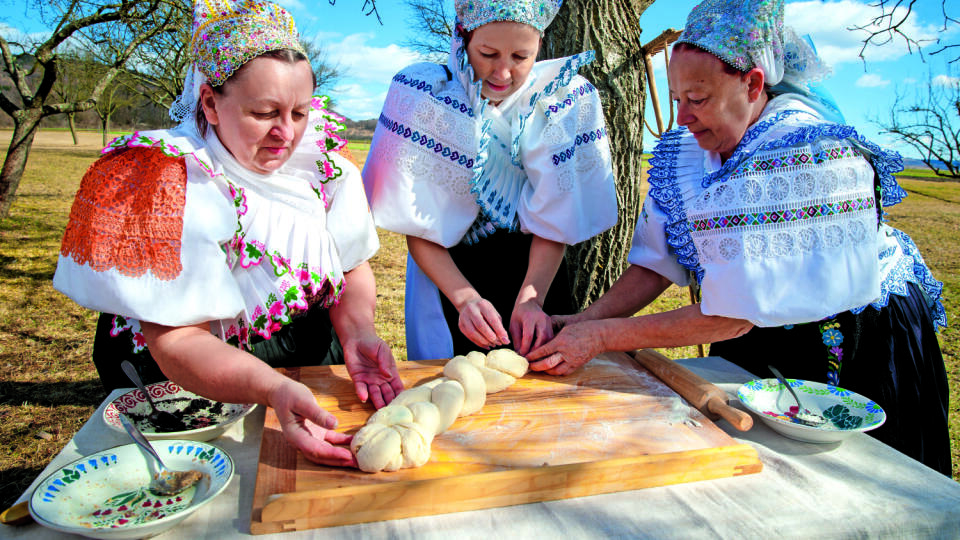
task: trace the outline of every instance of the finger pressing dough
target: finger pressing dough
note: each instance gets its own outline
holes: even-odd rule
[[[488,393],[498,392],[508,387],[527,372],[528,360],[508,349],[498,349],[485,355],[476,351],[452,359],[444,366],[443,377],[401,392],[391,404],[375,412],[353,438],[351,449],[356,457],[361,470],[368,472],[388,471],[423,466],[429,459],[433,437],[445,431],[459,417],[474,413],[483,407]]]

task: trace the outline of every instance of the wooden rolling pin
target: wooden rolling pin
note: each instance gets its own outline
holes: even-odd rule
[[[730,406],[728,402],[727,394],[720,388],[650,348],[633,352],[634,359],[641,365],[650,371],[706,416],[712,420],[723,418],[740,431],[747,431],[753,427],[753,419],[748,413]]]

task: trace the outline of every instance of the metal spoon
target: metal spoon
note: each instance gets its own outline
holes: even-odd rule
[[[124,414],[119,414],[120,419],[123,426],[140,448],[146,451],[156,460],[160,470],[153,476],[150,486],[151,491],[161,495],[173,495],[183,491],[204,477],[205,473],[196,470],[178,471],[172,470],[165,466],[158,454],[143,435]]]
[[[148,420],[162,432],[167,432],[184,431],[186,427],[183,422],[171,413],[159,410],[156,406],[136,371],[135,367],[127,360],[121,361],[121,368],[128,377],[144,395],[150,407],[151,411],[147,417]]]
[[[798,411],[795,416],[798,421],[809,426],[816,427],[828,422],[826,418],[803,407],[796,393],[779,371],[771,365],[768,365],[768,369],[773,373],[781,384],[786,387],[797,403],[798,407]]]

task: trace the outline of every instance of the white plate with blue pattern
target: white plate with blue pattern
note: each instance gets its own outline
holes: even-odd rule
[[[771,428],[787,437],[805,442],[820,443],[838,442],[855,433],[869,431],[882,425],[886,418],[884,410],[873,401],[861,395],[843,388],[818,382],[795,379],[785,379],[792,389],[796,392],[803,406],[811,412],[825,417],[828,421],[822,425],[814,427],[801,423],[796,417],[798,410],[796,402],[786,388],[776,379],[757,379],[742,385],[738,391],[738,399]]]
[[[29,510],[37,523],[56,530],[94,538],[115,539],[140,538],[156,535],[176,525],[222,492],[234,475],[234,461],[221,449],[209,443],[185,440],[164,440],[151,443],[166,465],[173,470],[198,470],[206,475],[202,480],[181,493],[171,496],[161,496],[149,490],[150,480],[158,470],[154,460],[133,444],[115,447],[83,457],[51,473],[38,485],[30,499]]]

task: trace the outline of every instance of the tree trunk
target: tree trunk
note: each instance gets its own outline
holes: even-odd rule
[[[102,146],[105,148],[108,142],[108,138],[110,115],[108,114],[101,118],[102,134]]]
[[[566,253],[575,307],[582,310],[611,287],[624,270],[633,232],[642,202],[641,196],[642,136],[645,96],[645,76],[639,22],[641,14],[654,0],[567,0],[545,34],[541,56],[545,59],[565,56],[593,49],[597,59],[580,72],[596,86],[602,101],[612,154],[618,194],[618,223],[614,228],[588,241],[570,247]]]
[[[67,115],[68,119],[68,123],[74,146],[78,145],[78,139],[76,131],[75,122],[75,113],[68,113]]]
[[[8,215],[14,199],[27,162],[29,151],[38,128],[42,117],[40,109],[27,109],[14,116],[14,130],[5,160],[0,171],[0,220],[4,220]]]

